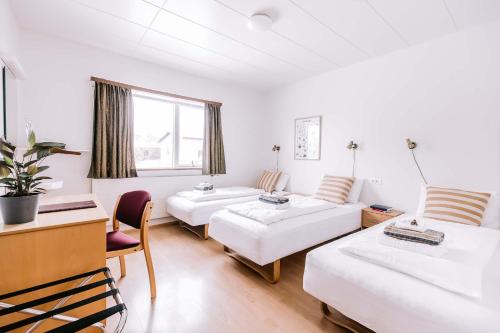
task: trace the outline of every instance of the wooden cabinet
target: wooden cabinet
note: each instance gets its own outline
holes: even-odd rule
[[[383,212],[379,211],[369,208],[364,208],[362,211],[362,228],[367,228],[375,225],[385,221],[403,214],[404,212],[396,210],[393,210],[389,212]]]
[[[71,195],[63,197],[45,198],[41,204],[51,204],[92,200],[97,204],[96,208],[85,209],[43,214],[39,214],[34,222],[15,225],[5,225],[0,220],[0,294],[6,293],[49,282],[101,268],[105,266],[106,240],[106,223],[108,217],[101,204],[91,195]],[[17,304],[45,296],[49,293],[53,293],[75,287],[79,280],[1,301],[13,304]],[[81,308],[69,311],[64,314],[81,318],[92,313],[105,309],[107,302],[103,299]],[[18,312],[9,315],[0,317],[0,326],[31,316]],[[93,290],[76,295],[71,298],[68,304],[105,291],[105,285]],[[34,332],[43,332],[51,328],[59,326],[62,322],[52,319],[48,319]],[[54,301],[37,307],[38,310],[50,310],[58,301]],[[97,328],[88,328],[83,332],[97,332]],[[31,325],[29,325],[14,332],[25,332]]]

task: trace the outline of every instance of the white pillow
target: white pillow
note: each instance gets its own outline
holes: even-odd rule
[[[500,229],[500,195],[496,192],[492,192],[482,191],[491,194],[491,196],[484,212],[483,218],[481,222],[481,227],[485,227],[495,229]],[[423,216],[425,208],[425,203],[427,192],[427,185],[422,185],[420,191],[419,204],[417,209],[416,216],[419,217]]]
[[[290,177],[288,174],[282,173],[276,183],[275,187],[275,191],[284,191],[288,182],[290,178]]]
[[[489,200],[483,216],[483,220],[481,224],[482,227],[486,227],[496,229],[500,229],[500,195],[496,192],[490,192],[491,196]]]
[[[352,203],[357,203],[359,202],[359,198],[363,188],[364,183],[364,179],[360,179],[356,178],[352,186],[347,199],[347,202]]]
[[[427,185],[422,184],[420,190],[419,201],[416,213],[416,217],[422,217],[424,213],[425,207],[426,195],[428,194],[426,193]]]

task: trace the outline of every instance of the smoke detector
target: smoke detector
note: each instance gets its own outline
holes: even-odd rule
[[[267,31],[270,30],[273,23],[271,17],[265,14],[260,13],[256,13],[249,18],[248,24],[247,24],[249,29],[254,31],[261,32]]]

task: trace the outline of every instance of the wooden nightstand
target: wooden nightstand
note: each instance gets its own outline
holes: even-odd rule
[[[403,211],[393,210],[389,212],[385,212],[377,211],[368,207],[363,209],[362,210],[362,228],[368,228],[392,218],[396,217],[403,214]]]

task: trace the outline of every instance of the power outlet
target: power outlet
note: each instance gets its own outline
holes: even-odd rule
[[[370,178],[369,181],[371,184],[378,185],[382,185],[382,180],[381,178],[377,178],[373,177],[374,178]]]

